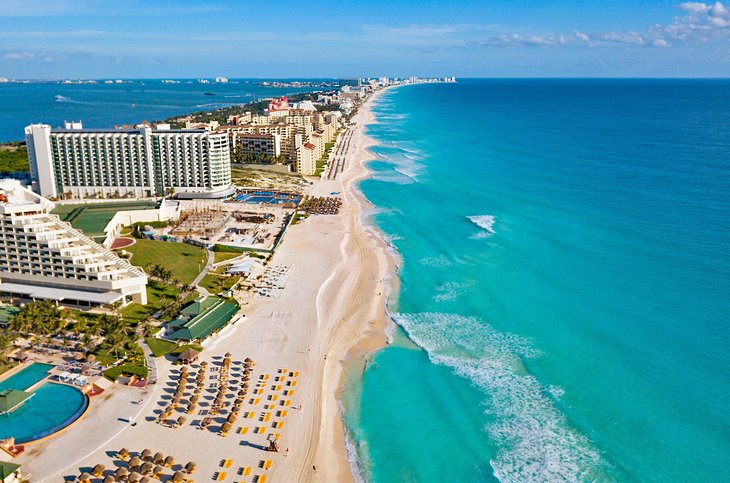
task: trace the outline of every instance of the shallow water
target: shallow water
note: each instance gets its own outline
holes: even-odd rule
[[[455,84],[407,86],[385,93],[374,109],[378,122],[367,130],[381,144],[374,149],[373,178],[362,183],[363,193],[376,205],[375,221],[402,256],[401,287],[394,317],[418,348],[400,342],[380,352],[365,372],[359,397],[346,400],[345,419],[364,474],[371,481],[428,481],[683,480],[718,481],[729,472],[730,382],[730,296],[730,228],[730,81],[699,80],[468,80]]]

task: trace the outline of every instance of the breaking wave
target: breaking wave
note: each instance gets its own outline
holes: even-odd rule
[[[466,216],[469,220],[484,230],[472,236],[471,238],[478,239],[485,238],[495,234],[493,226],[496,221],[494,215],[476,215],[472,216]]]
[[[607,469],[598,452],[583,435],[569,425],[563,414],[556,408],[550,396],[549,389],[542,386],[536,378],[527,372],[522,362],[522,358],[534,358],[540,356],[528,340],[517,335],[500,333],[487,324],[473,318],[443,313],[395,313],[392,318],[405,329],[411,339],[426,351],[433,363],[451,368],[456,374],[469,380],[485,393],[486,412],[494,419],[484,430],[500,449],[490,464],[496,477],[502,481],[592,481],[606,478],[603,472]]]

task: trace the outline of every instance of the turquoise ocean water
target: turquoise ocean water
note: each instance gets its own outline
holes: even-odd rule
[[[345,420],[362,475],[370,481],[723,481],[730,475],[730,197],[730,80],[467,80],[454,84],[406,86],[386,92],[373,109],[378,121],[367,129],[378,142],[370,167],[374,175],[360,186],[377,211],[372,219],[399,252],[401,289],[391,308],[399,327],[393,344],[373,357],[361,382],[354,376],[345,404]]]

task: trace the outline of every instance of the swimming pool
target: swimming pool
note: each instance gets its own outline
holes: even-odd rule
[[[14,437],[16,442],[20,444],[39,439],[54,433],[68,426],[82,415],[88,406],[88,397],[76,388],[61,384],[46,382],[33,391],[34,395],[19,408],[8,414],[0,416],[0,439]],[[12,389],[25,390],[44,378],[53,366],[47,364],[33,363],[0,384],[0,390],[12,388]]]
[[[266,203],[269,204],[281,204],[287,202],[291,202],[297,204],[300,202],[302,197],[298,195],[291,195],[265,191],[258,191],[253,193],[239,194],[234,197],[236,201],[254,204]]]
[[[0,391],[7,389],[25,390],[32,386],[47,376],[47,374],[54,366],[49,364],[37,363],[32,363],[4,381],[0,382]]]

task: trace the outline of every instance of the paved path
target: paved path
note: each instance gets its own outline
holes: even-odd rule
[[[197,288],[199,292],[203,295],[209,295],[209,292],[205,288],[198,285],[200,282],[210,269],[214,263],[215,257],[215,253],[212,249],[208,249],[208,259],[206,265],[200,273],[191,284],[193,286]]]

